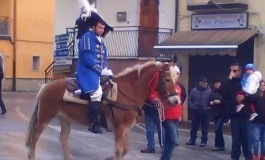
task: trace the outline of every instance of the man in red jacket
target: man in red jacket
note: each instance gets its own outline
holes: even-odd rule
[[[159,96],[155,92],[151,94],[150,99],[156,106],[162,106],[164,109],[164,115],[162,116],[164,121],[163,120],[163,125],[165,136],[164,150],[162,156],[161,155],[161,160],[170,160],[174,149],[177,144],[177,138],[176,133],[177,135],[178,122],[180,119],[182,115],[182,108],[181,101],[179,101],[177,105],[170,106],[166,101],[161,100]],[[181,89],[180,87],[176,82],[175,87],[178,92],[178,96],[181,97]],[[180,72],[179,68],[176,65],[174,68],[177,73],[177,77],[175,81],[177,82]]]

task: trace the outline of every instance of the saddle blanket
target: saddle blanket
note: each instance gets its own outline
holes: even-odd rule
[[[70,102],[75,103],[81,104],[88,105],[89,101],[87,100],[82,99],[78,96],[76,95],[72,92],[70,92],[66,89],[64,94],[63,96],[63,100],[66,101]]]
[[[70,91],[67,89],[66,89],[64,94],[63,96],[63,100],[66,101],[74,103],[77,103],[81,104],[88,105],[89,101],[84,99],[82,99],[81,100],[80,95],[76,95],[75,93]],[[112,83],[112,87],[107,94],[106,99],[110,100],[111,101],[116,101],[117,99],[117,92],[118,94],[117,88],[117,84],[111,80],[110,81],[111,85]]]

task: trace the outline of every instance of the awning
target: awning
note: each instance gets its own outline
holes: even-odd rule
[[[183,54],[194,54],[199,55],[210,54],[216,55],[214,54],[222,55],[227,54],[236,56],[236,51],[239,45],[243,43],[252,37],[257,33],[257,30],[209,30],[207,31],[194,31],[176,32],[170,37],[164,41],[153,47],[161,53]]]

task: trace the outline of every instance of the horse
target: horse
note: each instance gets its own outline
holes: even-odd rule
[[[109,101],[104,106],[107,122],[112,125],[115,142],[115,155],[106,159],[107,160],[122,160],[123,156],[128,152],[129,141],[128,137],[132,126],[136,121],[140,108],[143,106],[145,101],[148,97],[152,89],[156,91],[161,96],[161,100],[165,100],[172,105],[178,103],[179,99],[175,87],[176,76],[171,63],[151,61],[135,65],[126,69],[113,77],[112,80],[117,83],[118,89],[117,97],[116,101]],[[28,160],[35,160],[35,152],[36,144],[41,134],[49,122],[56,116],[58,117],[61,127],[60,140],[63,150],[64,160],[73,160],[73,157],[70,151],[68,140],[72,121],[89,126],[90,123],[88,115],[86,114],[89,110],[89,106],[82,104],[64,101],[63,96],[67,86],[68,82],[66,79],[60,79],[43,85],[40,89],[36,97],[36,101],[29,123],[26,140],[26,146],[28,149]]]

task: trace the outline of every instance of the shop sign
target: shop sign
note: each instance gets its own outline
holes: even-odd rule
[[[217,29],[244,29],[248,27],[248,13],[244,12],[245,13],[226,13],[218,14],[193,14],[191,18],[191,29],[194,30],[198,30]]]

